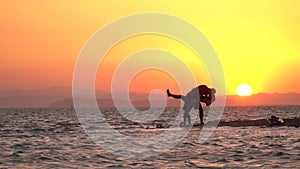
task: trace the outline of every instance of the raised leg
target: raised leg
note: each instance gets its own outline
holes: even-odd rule
[[[185,100],[185,96],[181,95],[178,95],[170,93],[169,89],[167,89],[167,92],[166,90],[168,97],[171,97],[175,99],[180,99]]]

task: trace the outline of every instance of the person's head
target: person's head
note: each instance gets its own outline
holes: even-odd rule
[[[206,104],[206,106],[210,106],[216,99],[215,96],[216,90],[213,88],[209,88],[205,85],[201,85],[197,88],[199,88],[200,97],[200,101]]]

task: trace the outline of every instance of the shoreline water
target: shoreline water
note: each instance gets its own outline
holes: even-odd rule
[[[198,129],[190,130],[186,137],[172,148],[158,155],[144,159],[130,159],[125,157],[121,157],[108,152],[99,145],[94,142],[85,132],[81,126],[74,111],[69,109],[0,109],[0,168],[105,168],[109,167],[118,168],[122,167],[127,168],[230,168],[280,168],[284,167],[297,168],[300,164],[300,131],[298,128],[285,126],[277,127],[251,126],[241,127],[230,127],[225,125],[234,125],[232,121],[236,121],[237,125],[246,121],[252,122],[256,119],[266,117],[271,114],[281,117],[285,117],[288,125],[290,119],[296,119],[299,123],[300,107],[298,107],[284,107],[230,108],[225,110],[220,123],[221,126],[216,129],[211,137],[203,143],[199,143],[199,139],[200,133]],[[164,132],[164,130],[152,130],[142,129],[137,124],[125,119],[117,113],[115,109],[107,109],[102,112],[110,125],[129,137],[147,138]],[[172,124],[176,113],[177,109],[168,109],[159,117],[168,124]],[[132,151],[142,151],[133,147]],[[110,141],[112,145],[117,144],[112,140]],[[156,145],[150,145],[155,148]]]

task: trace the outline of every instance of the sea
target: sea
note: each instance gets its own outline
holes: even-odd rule
[[[209,138],[203,142],[199,142],[199,135],[201,128],[193,129],[189,130],[182,140],[160,153],[154,155],[148,156],[141,154],[141,158],[123,155],[109,151],[89,135],[78,119],[76,112],[72,109],[34,108],[27,108],[25,109],[0,109],[0,168],[299,168],[300,164],[300,128],[284,126],[276,127],[257,126],[245,127],[233,127],[227,126],[217,127]],[[101,113],[110,126],[115,130],[124,135],[124,137],[149,138],[167,131],[166,127],[163,130],[157,129],[157,124],[168,125],[173,122],[179,110],[178,108],[166,108],[157,120],[151,123],[142,125],[131,121],[120,115],[116,109],[108,108],[101,108]],[[300,118],[300,106],[259,106],[257,107],[225,107],[221,120],[223,121],[252,120],[269,118],[272,115],[283,118]],[[119,144],[103,136],[103,139],[113,147],[119,148]],[[95,127],[94,131],[101,130],[101,127]],[[205,115],[209,112],[205,107]]]

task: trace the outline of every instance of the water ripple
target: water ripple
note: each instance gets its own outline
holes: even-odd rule
[[[0,109],[0,168],[104,168],[118,168],[122,167],[127,168],[237,168],[272,168],[276,167],[280,168],[284,167],[297,168],[300,164],[300,132],[299,128],[291,127],[278,127],[274,128],[254,127],[219,127],[213,135],[203,144],[198,144],[199,130],[191,130],[187,137],[181,142],[173,148],[157,156],[144,159],[130,159],[114,155],[105,151],[98,145],[93,142],[85,133],[81,127],[74,112],[67,109]],[[276,115],[282,115],[282,117],[299,117],[300,107],[293,106],[289,115],[289,107],[250,107],[226,108],[223,118],[223,120],[248,119],[253,119],[267,115],[276,109]],[[150,137],[161,133],[161,131],[148,129],[144,128],[145,125],[155,125],[155,121],[153,124],[139,124],[132,122],[117,114],[116,110],[108,109],[104,111],[104,117],[108,120],[112,127],[129,136],[136,137]],[[171,108],[166,110],[158,120],[163,121],[168,125],[174,121],[177,109]],[[100,129],[95,125],[90,128]],[[140,149],[135,151],[143,153]],[[157,145],[151,145],[154,149]]]

